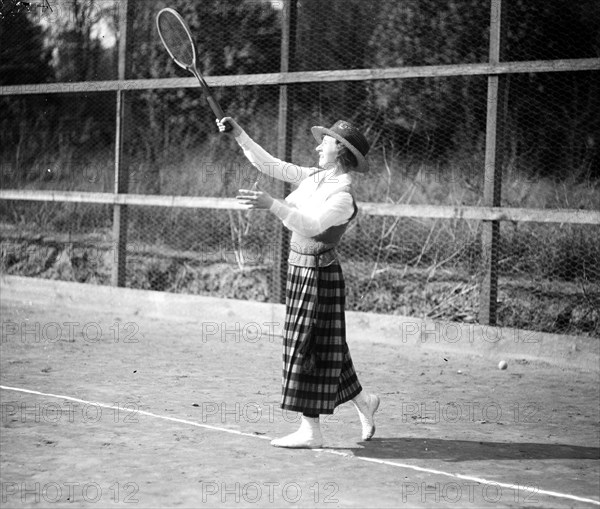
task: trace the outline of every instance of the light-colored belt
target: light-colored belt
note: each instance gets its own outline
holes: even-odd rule
[[[318,258],[318,267],[323,267],[331,265],[337,261],[337,255],[334,248],[328,250],[321,253],[311,254],[300,253],[291,249],[287,260],[290,265],[306,267],[316,267]]]

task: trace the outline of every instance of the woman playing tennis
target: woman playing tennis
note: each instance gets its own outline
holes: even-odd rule
[[[285,200],[275,199],[265,191],[240,189],[237,201],[254,209],[267,209],[281,220],[292,233],[286,288],[286,314],[283,336],[283,371],[281,408],[302,413],[301,424],[296,432],[271,442],[272,446],[292,448],[319,448],[324,443],[319,422],[320,414],[332,414],[338,405],[352,401],[357,409],[362,426],[362,440],[370,440],[375,432],[374,415],[379,406],[379,397],[363,391],[356,374],[346,340],[345,323],[345,286],[342,272],[335,250],[350,221],[356,216],[358,210],[353,195],[350,171],[368,172],[367,153],[370,147],[363,134],[348,122],[339,121],[330,128],[312,127],[312,133],[318,143],[319,164],[316,168],[295,166],[274,157],[253,141],[231,116],[216,121],[220,131],[225,133],[227,125],[246,156],[258,170],[272,177],[299,185]]]

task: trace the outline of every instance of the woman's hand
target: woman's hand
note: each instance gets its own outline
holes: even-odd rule
[[[224,117],[220,120],[216,118],[216,123],[218,127],[220,132],[225,132],[225,123],[228,123],[233,129],[227,133],[236,137],[240,135],[243,131],[239,124],[234,120],[230,117]]]
[[[245,189],[240,189],[239,194],[236,198],[240,204],[244,205],[248,205],[252,209],[269,209],[275,200],[266,192],[262,191],[258,188],[249,190]]]

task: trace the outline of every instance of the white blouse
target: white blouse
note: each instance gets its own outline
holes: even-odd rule
[[[337,174],[335,168],[326,170],[319,168],[302,167],[285,162],[271,155],[249,137],[246,132],[242,132],[236,139],[249,161],[260,171],[271,177],[298,185],[296,189],[287,196],[285,200],[275,200],[269,210],[279,218],[287,228],[307,237],[314,237],[331,227],[346,223],[354,212],[354,205],[352,196],[347,190],[339,191],[343,187],[351,186],[352,182],[351,176],[347,173]]]

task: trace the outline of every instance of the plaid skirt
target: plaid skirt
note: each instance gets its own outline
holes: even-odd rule
[[[337,406],[350,400],[359,394],[362,389],[357,377],[346,340],[345,317],[345,285],[341,267],[337,262],[319,269],[319,290],[315,342],[318,361],[315,372],[310,375],[302,371],[303,356],[299,353],[300,340],[309,328],[313,315],[316,289],[315,284],[315,268],[289,265],[286,287],[286,316],[283,334],[283,371],[281,408],[306,413],[310,415],[331,414]]]

